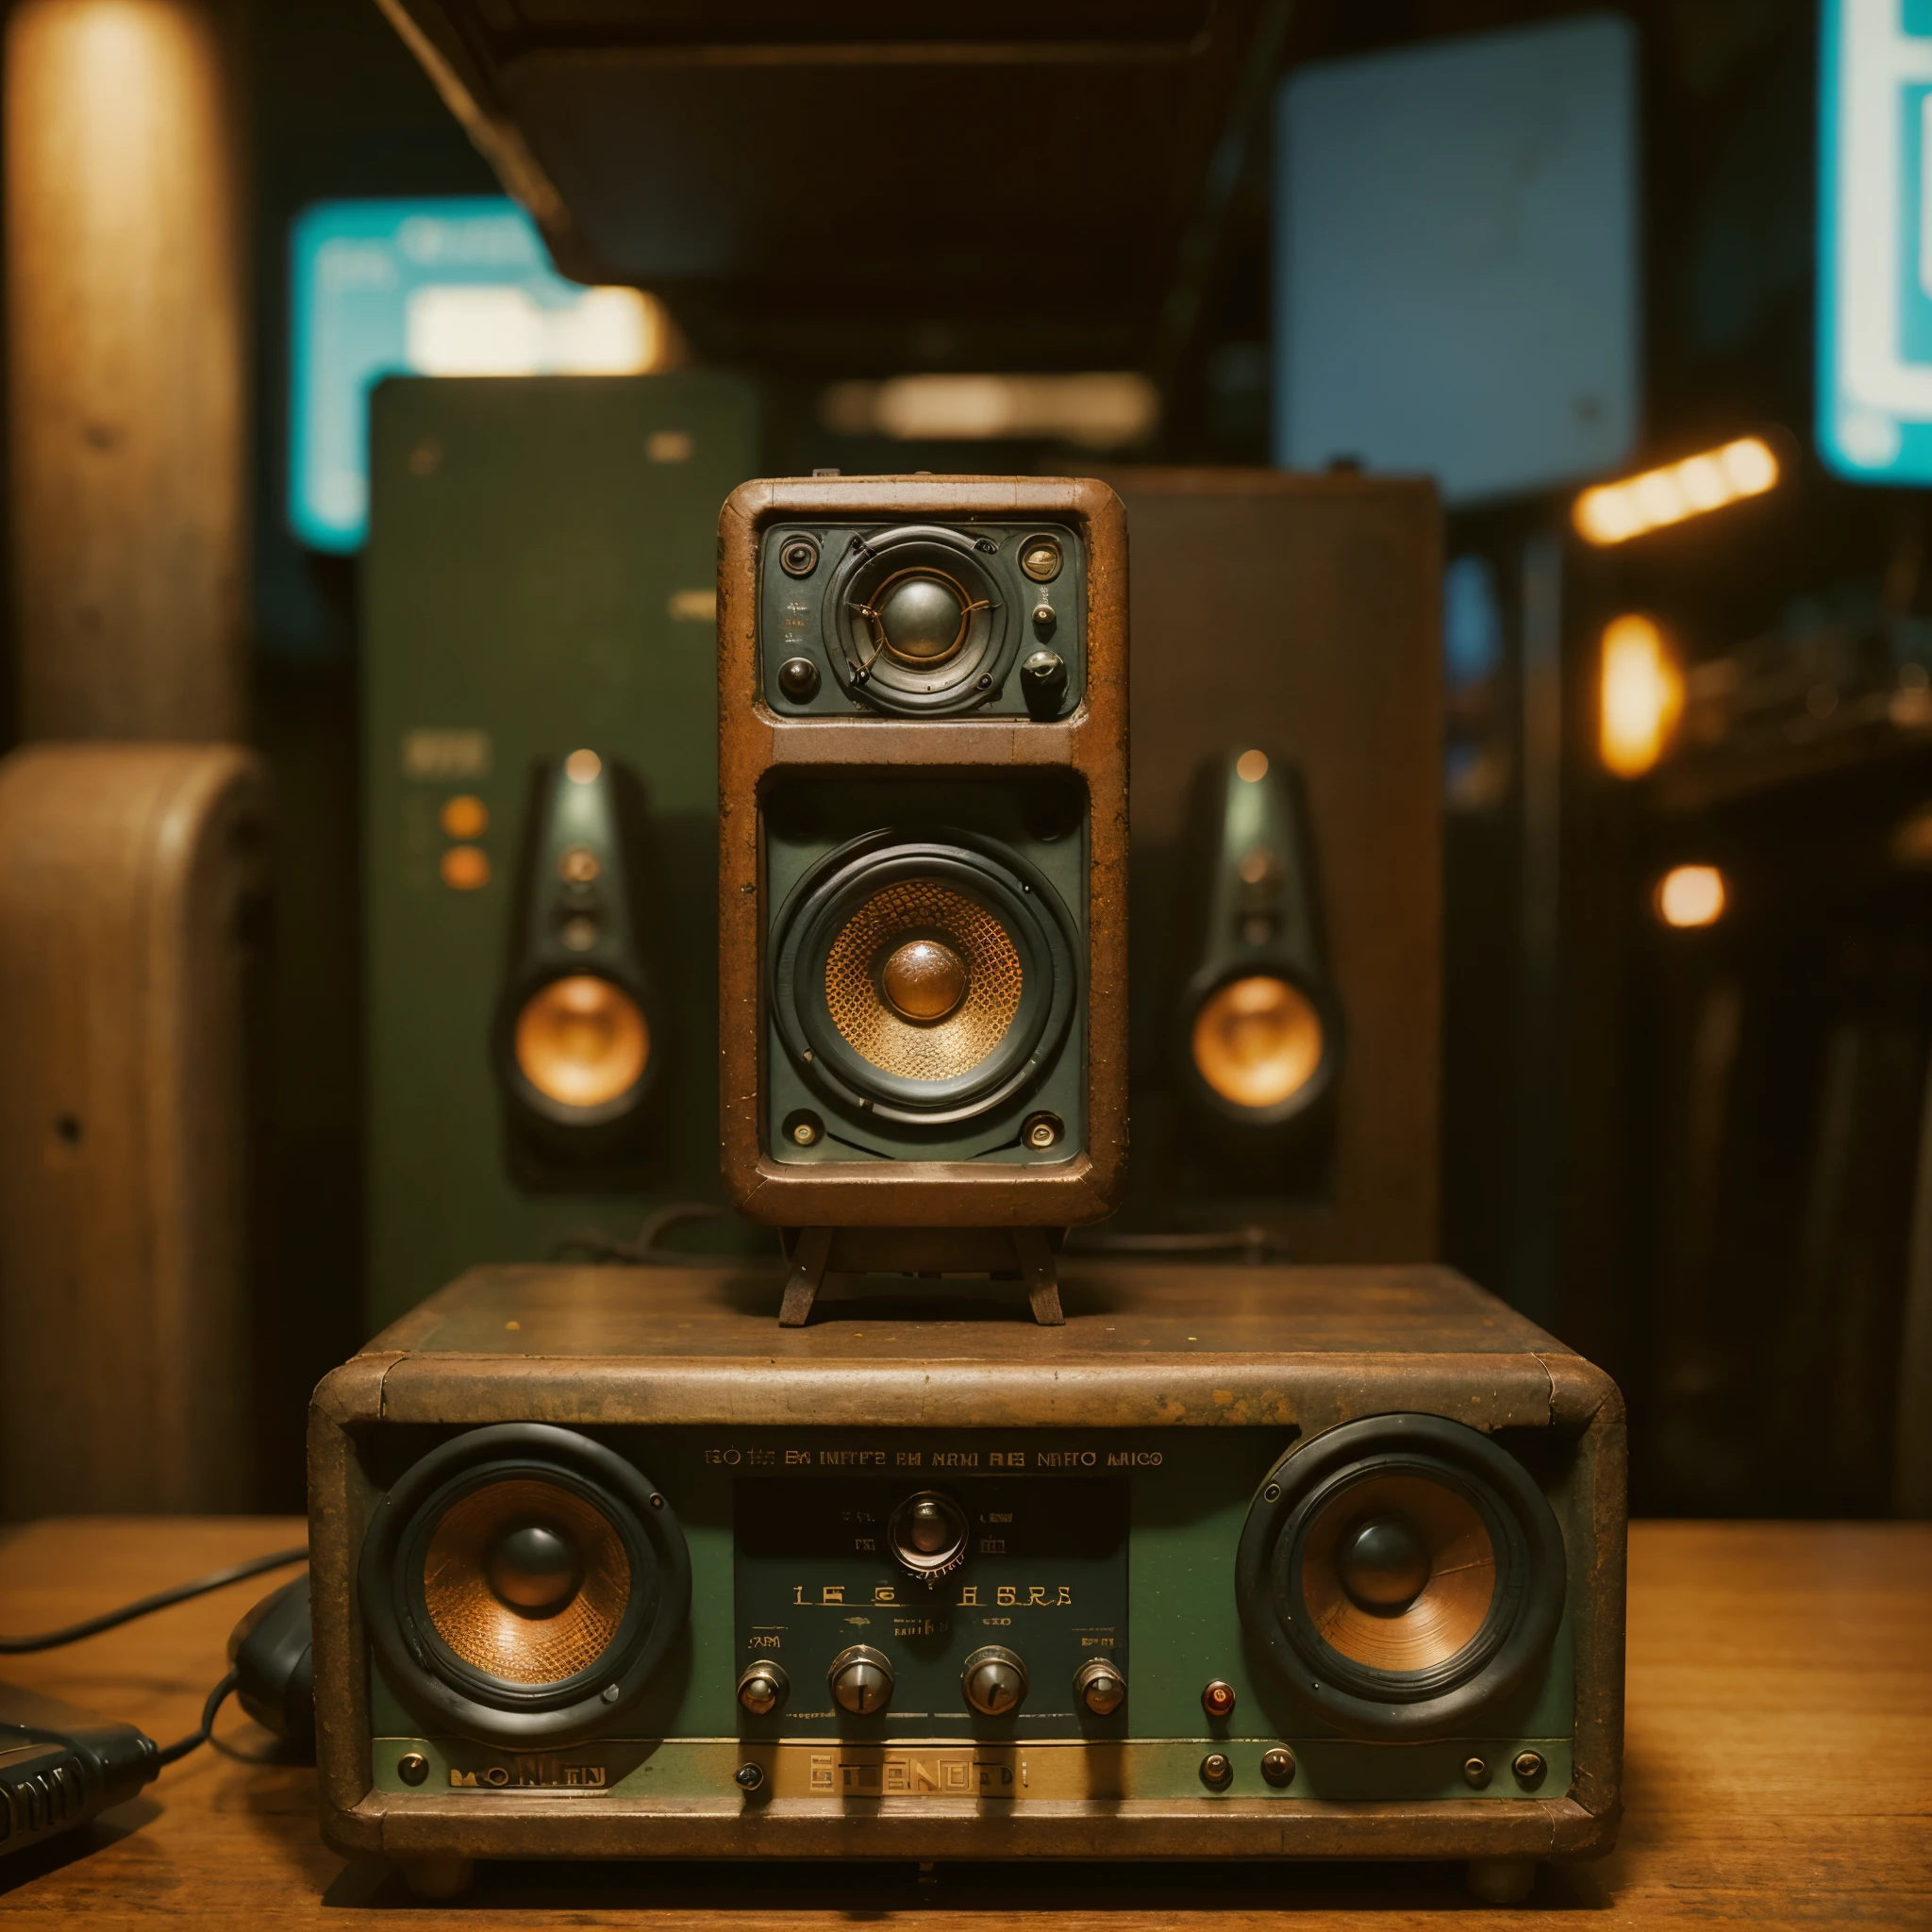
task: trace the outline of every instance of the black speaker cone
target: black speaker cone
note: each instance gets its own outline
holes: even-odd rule
[[[1325,1715],[1359,1736],[1416,1738],[1449,1735],[1541,1669],[1560,1621],[1565,1593],[1562,1535],[1546,1499],[1522,1464],[1476,1431],[1441,1418],[1399,1415],[1365,1419],[1325,1432],[1291,1454],[1272,1474],[1245,1524],[1236,1565],[1238,1603],[1247,1633]]]
[[[783,1047],[810,1085],[836,1104],[900,1124],[945,1125],[988,1114],[1027,1091],[1061,1044],[1077,1002],[1076,954],[1073,924],[1053,887],[1036,869],[996,841],[945,828],[926,835],[877,830],[837,849],[799,883],[774,921],[770,994]]]

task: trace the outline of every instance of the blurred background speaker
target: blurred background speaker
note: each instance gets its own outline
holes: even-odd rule
[[[591,1255],[625,1242],[654,1208],[716,1199],[716,822],[715,523],[718,504],[754,466],[755,409],[747,389],[724,375],[666,376],[391,380],[377,389],[373,410],[371,537],[364,568],[364,824],[368,1037],[369,1321],[388,1321],[475,1261],[544,1258],[580,1233]]]
[[[1343,1057],[1343,1017],[1328,969],[1307,798],[1298,771],[1282,758],[1251,746],[1205,760],[1196,777],[1184,852],[1185,909],[1176,925],[1177,967],[1170,977],[1177,1084],[1194,1128],[1186,1138],[1192,1186],[1212,1194],[1326,1186],[1333,1149],[1331,1095]]]
[[[1131,1159],[1125,1208],[1099,1240],[1182,1234],[1286,1252],[1297,1260],[1417,1261],[1438,1254],[1442,833],[1440,520],[1433,489],[1423,481],[1244,471],[1111,472],[1132,528]]]

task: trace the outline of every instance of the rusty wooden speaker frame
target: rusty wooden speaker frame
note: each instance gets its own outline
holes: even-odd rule
[[[732,1201],[752,1219],[791,1228],[1059,1229],[1102,1219],[1118,1204],[1126,1140],[1127,590],[1125,512],[1111,489],[1094,479],[886,476],[764,480],[742,484],[725,503],[719,522],[721,1147],[724,1178]],[[1084,962],[1088,1107],[1086,1143],[1070,1160],[1044,1169],[945,1161],[841,1161],[797,1167],[774,1161],[760,1140],[765,1071],[765,910],[759,804],[772,783],[809,773],[871,778],[910,771],[928,775],[1070,772],[1084,780],[1090,802],[1087,957]],[[832,517],[939,522],[1056,520],[1075,525],[1087,545],[1085,695],[1069,717],[1050,723],[1007,717],[786,718],[763,702],[758,667],[759,551],[762,533],[777,521]],[[840,1256],[828,1249],[817,1267],[839,1267]]]

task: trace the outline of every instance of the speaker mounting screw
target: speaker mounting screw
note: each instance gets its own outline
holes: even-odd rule
[[[420,1752],[410,1752],[403,1755],[397,1761],[397,1774],[405,1784],[414,1787],[423,1785],[427,1778],[430,1767],[427,1757]]]
[[[801,1109],[788,1116],[782,1124],[784,1137],[798,1146],[807,1147],[815,1145],[822,1137],[824,1131],[823,1123],[816,1114],[805,1109]]]
[[[1064,1124],[1058,1117],[1049,1112],[1041,1112],[1028,1117],[1023,1127],[1023,1137],[1026,1145],[1036,1151],[1044,1151],[1058,1144],[1064,1133]]]
[[[608,1705],[614,1705],[619,1699],[621,1695],[621,1687],[614,1683],[608,1686],[601,1694],[602,1701]]]
[[[763,1785],[765,1775],[761,1767],[755,1763],[743,1763],[735,1772],[735,1782],[747,1792],[756,1791]]]
[[[1491,1770],[1487,1761],[1480,1757],[1473,1756],[1465,1760],[1462,1769],[1462,1774],[1466,1783],[1473,1789],[1480,1790],[1486,1788],[1491,1781]]]
[[[1269,1483],[1263,1491],[1263,1500],[1271,1503],[1279,1500],[1281,1493],[1280,1485],[1274,1483]]]
[[[795,703],[807,703],[817,695],[821,682],[819,671],[811,659],[802,657],[792,657],[782,662],[778,674],[778,684],[784,696]]]
[[[1524,1750],[1513,1759],[1512,1770],[1519,1783],[1526,1787],[1533,1788],[1541,1784],[1546,1773],[1546,1763],[1541,1755],[1534,1751]]]
[[[1215,1679],[1209,1682],[1204,1689],[1201,1701],[1205,1711],[1210,1719],[1224,1719],[1231,1715],[1237,1701],[1236,1691],[1232,1686],[1224,1680]]]
[[[1274,1747],[1265,1753],[1261,1760],[1261,1769],[1264,1779],[1271,1786],[1278,1789],[1290,1786],[1296,1775],[1297,1764],[1292,1752],[1285,1747]]]
[[[1232,1782],[1233,1769],[1229,1758],[1224,1754],[1216,1752],[1205,1757],[1200,1765],[1199,1774],[1203,1784],[1214,1790],[1225,1790]]]
[[[800,578],[811,575],[818,566],[820,552],[818,542],[808,536],[799,535],[788,539],[781,546],[779,556],[781,567],[788,575]]]

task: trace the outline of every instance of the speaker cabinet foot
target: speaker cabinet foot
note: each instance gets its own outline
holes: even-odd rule
[[[1028,1293],[1033,1317],[1039,1325],[1053,1326],[1065,1325],[1054,1257],[1045,1233],[1038,1229],[1014,1229],[1012,1239]]]
[[[398,1864],[403,1883],[412,1897],[427,1901],[451,1901],[468,1892],[474,1881],[475,1868],[472,1858],[449,1854],[426,1854],[401,1858]]]
[[[808,1227],[801,1230],[791,1258],[791,1270],[786,1285],[779,1316],[779,1324],[790,1327],[807,1325],[829,1264],[835,1230],[830,1227]]]
[[[1467,1867],[1467,1880],[1470,1890],[1480,1901],[1494,1905],[1514,1905],[1525,1901],[1533,1889],[1537,1871],[1537,1860],[1521,1857],[1491,1857],[1471,1859]]]

